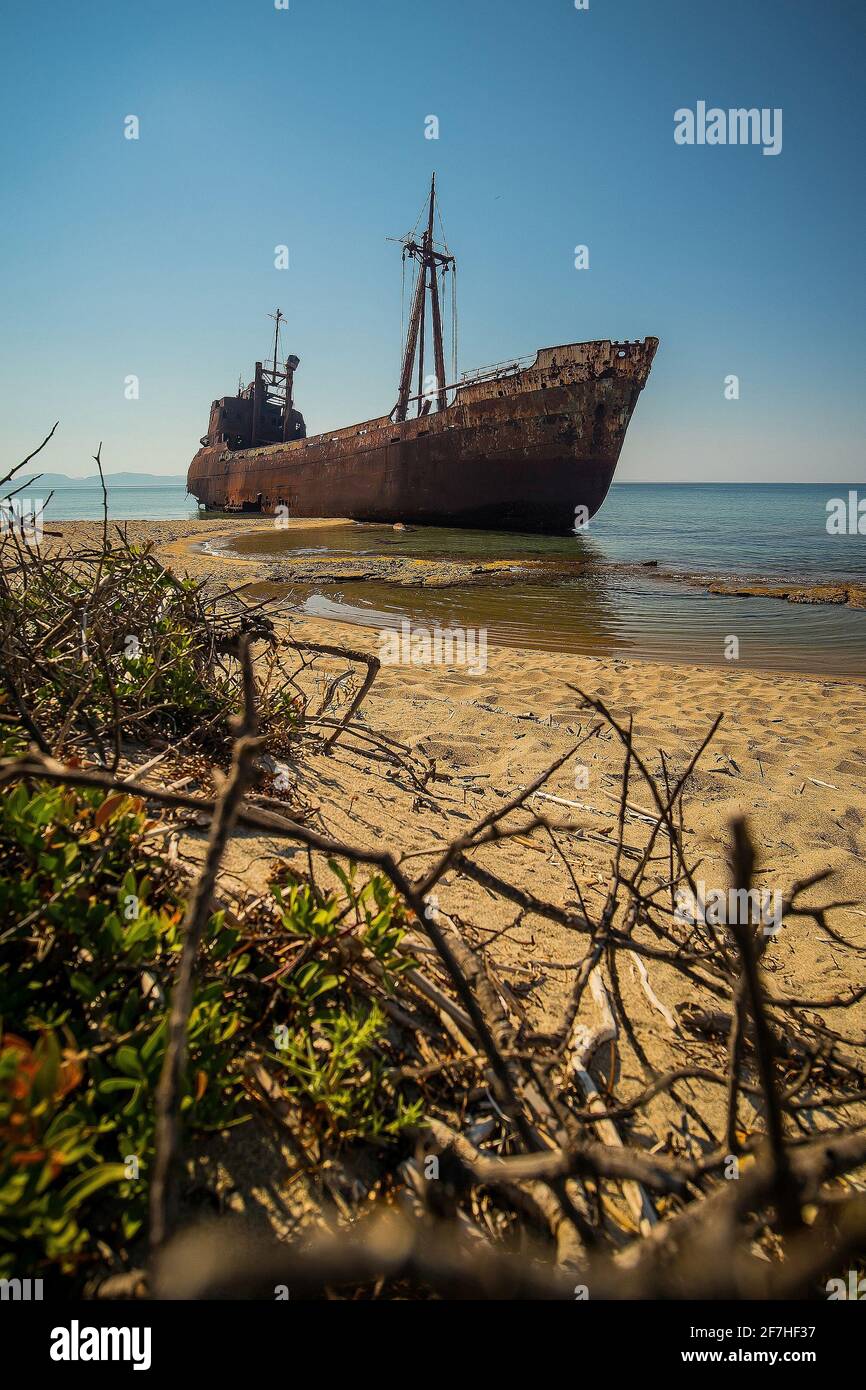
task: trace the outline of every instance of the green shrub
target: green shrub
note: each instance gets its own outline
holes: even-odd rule
[[[158,854],[141,801],[125,794],[19,783],[0,800],[0,1093],[0,1276],[52,1268],[72,1275],[143,1233],[154,1144],[154,1097],[165,1050],[168,1000],[181,944],[184,895]],[[358,888],[336,865],[345,893],[327,895],[304,883],[274,890],[280,917],[251,944],[217,912],[212,919],[197,971],[181,1112],[188,1128],[201,1133],[246,1119],[240,1078],[244,1061],[256,1042],[259,1056],[273,1047],[273,1036],[262,1037],[262,1000],[275,964],[267,945],[296,944],[292,968],[279,975],[285,1045],[274,1051],[286,1092],[322,1142],[388,1142],[421,1119],[421,1102],[409,1102],[391,1080],[389,1022],[339,952],[341,940],[351,934],[378,962],[386,991],[413,962],[397,949],[406,931],[404,910],[388,881],[376,875]]]
[[[318,1130],[334,1139],[387,1140],[421,1121],[422,1102],[409,1102],[389,1081],[388,1026],[384,1011],[355,988],[335,952],[342,936],[350,934],[375,958],[382,970],[382,981],[386,990],[415,962],[397,949],[406,933],[405,911],[389,882],[379,875],[372,876],[360,890],[334,860],[329,864],[344,886],[346,896],[321,892],[305,883],[274,889],[286,934],[303,945],[292,970],[281,981],[289,1006],[274,1056],[283,1065],[285,1089],[314,1117]],[[347,928],[345,919],[351,911],[354,919]]]
[[[140,803],[125,795],[18,785],[0,802],[0,919],[6,924],[0,933],[0,1272],[53,1260],[69,1271],[92,1249],[86,1214],[99,1193],[99,1234],[105,1239],[135,1237],[145,1219],[148,1176],[153,1154],[153,1096],[165,1048],[166,1002],[177,957],[183,902],[156,854],[143,838],[145,815]],[[223,1126],[234,1118],[239,1091],[232,1042],[244,1022],[242,1010],[210,968],[201,973],[190,1023],[188,1081],[181,1106],[191,1127]],[[229,955],[240,938],[214,917],[205,962]],[[220,969],[224,977],[244,967],[243,957]]]

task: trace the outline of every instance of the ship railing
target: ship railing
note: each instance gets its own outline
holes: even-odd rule
[[[497,379],[515,374],[523,370],[536,360],[537,354],[530,354],[514,359],[508,359],[485,367],[462,373],[459,386],[468,385],[491,379]]]

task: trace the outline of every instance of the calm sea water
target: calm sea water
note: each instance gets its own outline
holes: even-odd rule
[[[833,605],[793,605],[781,600],[710,595],[663,578],[664,571],[817,582],[847,580],[866,584],[866,535],[829,535],[827,501],[846,497],[858,484],[615,485],[586,532],[574,537],[548,537],[416,527],[403,532],[372,525],[295,530],[251,529],[252,518],[239,521],[239,538],[230,548],[274,560],[282,553],[383,554],[493,558],[590,558],[600,562],[590,578],[547,585],[518,585],[497,589],[470,585],[440,590],[415,590],[384,583],[350,583],[294,590],[296,603],[306,611],[380,627],[397,625],[407,616],[415,625],[454,624],[487,628],[491,641],[552,650],[633,655],[668,661],[722,662],[726,637],[739,636],[741,665],[866,677],[866,611]],[[180,486],[109,488],[109,514],[116,519],[182,519],[196,515],[196,504]],[[59,488],[47,509],[47,520],[101,517],[101,495],[90,488]],[[656,560],[660,574],[605,569],[605,562],[639,565]]]
[[[113,520],[183,520],[197,514],[197,502],[187,494],[184,486],[173,483],[163,486],[108,486],[109,518]],[[47,522],[65,520],[101,520],[103,513],[102,491],[98,488],[69,485],[56,487],[43,514]],[[48,494],[45,485],[37,483],[25,494],[44,497]]]
[[[638,484],[614,485],[603,507],[588,527],[591,541],[608,559],[643,562],[651,559],[672,570],[728,573],[773,578],[794,578],[816,582],[826,579],[862,579],[866,574],[866,535],[829,535],[827,503],[832,499],[848,500],[849,491],[858,492],[857,484],[830,483],[826,484],[728,484],[664,485]],[[866,499],[866,484],[859,484],[859,498]]]

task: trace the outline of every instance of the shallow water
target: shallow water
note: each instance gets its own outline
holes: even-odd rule
[[[700,484],[694,485],[615,484],[598,514],[580,535],[560,537],[415,527],[403,531],[360,523],[350,527],[259,530],[244,537],[237,544],[238,553],[274,556],[279,553],[399,554],[421,558],[545,558],[640,564],[655,560],[663,570],[795,579],[812,583],[835,579],[866,581],[866,534],[832,536],[827,530],[827,504],[833,497],[846,500],[855,483],[759,485]],[[859,497],[866,499],[866,485],[860,484]]]
[[[724,663],[725,640],[733,633],[739,637],[739,665],[851,677],[866,677],[866,611],[826,605],[797,607],[795,623],[791,621],[790,606],[779,600],[708,595],[692,589],[581,582],[558,585],[493,588],[470,585],[424,591],[376,582],[347,583],[341,586],[292,586],[293,606],[307,615],[358,623],[381,630],[396,628],[407,618],[413,627],[486,629],[489,643],[530,649],[642,658],[665,662]],[[272,592],[289,592],[286,586],[272,585]]]
[[[866,535],[832,536],[827,529],[827,501],[847,496],[852,484],[790,485],[616,485],[587,531],[576,536],[550,537],[428,528],[395,529],[363,524],[252,530],[223,544],[239,554],[274,560],[292,555],[393,555],[434,559],[570,559],[589,563],[590,574],[543,584],[471,585],[422,590],[379,581],[293,586],[292,603],[308,614],[362,623],[380,629],[397,627],[407,618],[414,627],[485,628],[490,642],[553,651],[642,657],[667,662],[725,663],[726,641],[738,637],[740,665],[850,677],[866,677],[866,611],[842,605],[789,603],[779,599],[714,595],[664,576],[665,572],[798,580],[804,583],[845,580],[866,583]],[[640,569],[654,560],[658,569]]]

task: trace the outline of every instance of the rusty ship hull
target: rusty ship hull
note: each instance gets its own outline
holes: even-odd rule
[[[356,520],[530,532],[566,533],[598,511],[608,491],[637,399],[646,381],[658,343],[653,337],[637,342],[600,341],[542,349],[528,365],[501,370],[460,385],[445,409],[396,422],[388,416],[310,437],[240,449],[208,436],[188,469],[188,491],[207,509],[305,517],[342,517]]]

